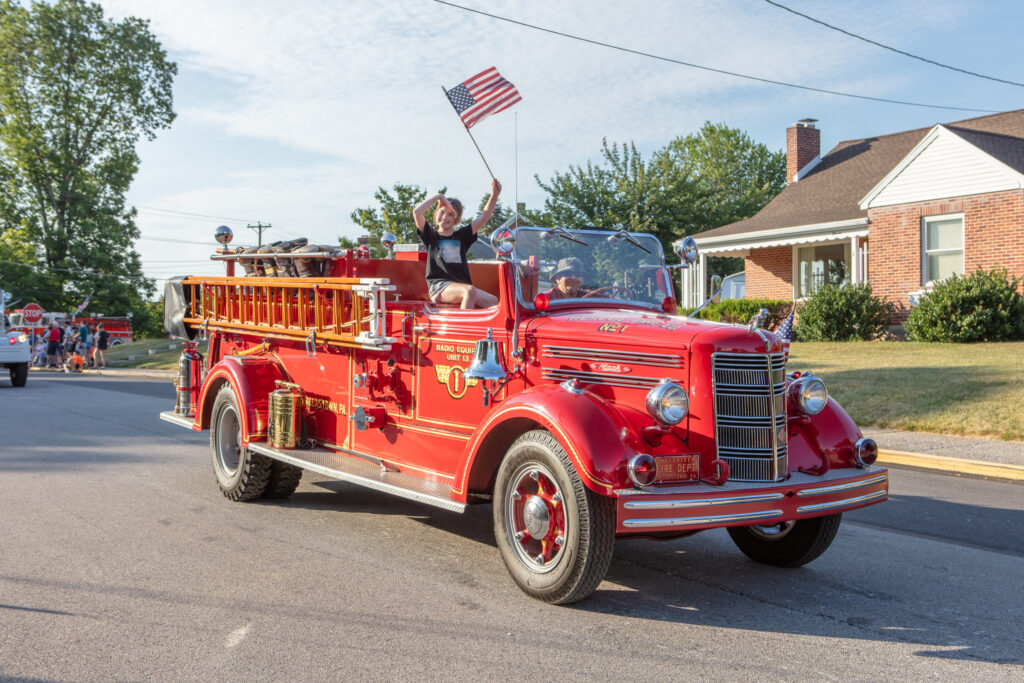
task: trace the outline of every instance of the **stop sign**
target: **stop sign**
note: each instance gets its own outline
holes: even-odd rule
[[[30,303],[23,308],[22,313],[24,322],[29,325],[35,325],[42,321],[45,312],[42,307],[35,303]]]

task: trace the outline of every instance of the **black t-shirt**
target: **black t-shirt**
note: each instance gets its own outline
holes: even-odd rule
[[[101,350],[106,350],[107,346],[108,338],[108,333],[105,329],[97,333],[97,348]]]
[[[428,282],[443,280],[467,284],[472,284],[466,254],[469,248],[478,238],[472,231],[471,223],[467,223],[448,236],[440,236],[434,226],[427,222],[420,234],[421,241],[427,246],[428,254],[425,277]]]

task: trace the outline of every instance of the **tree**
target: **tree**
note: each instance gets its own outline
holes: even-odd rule
[[[547,183],[535,176],[538,183],[549,195],[545,201],[545,211],[550,222],[569,227],[591,226],[650,232],[659,238],[667,254],[677,239],[752,216],[783,188],[785,177],[785,155],[753,142],[745,132],[707,121],[698,133],[678,137],[645,160],[632,143],[609,146],[606,140],[602,141],[601,155],[603,163],[569,167],[566,173],[556,173]]]
[[[567,173],[557,173],[546,183],[535,176],[536,181],[549,195],[545,201],[545,214],[549,223],[569,227],[588,226],[654,233],[661,241],[667,251],[672,241],[683,234],[693,219],[692,199],[697,193],[693,181],[684,174],[676,172],[666,161],[656,156],[646,162],[632,143],[619,145],[602,140],[601,153],[605,166],[588,162],[586,166],[570,166]]]
[[[751,217],[755,214],[784,188],[786,160],[784,151],[771,151],[765,145],[754,142],[744,131],[721,124],[705,123],[699,133],[677,137],[656,155],[672,168],[684,173],[693,180],[700,193],[703,203],[689,234],[697,233]]]
[[[382,256],[384,251],[380,244],[383,233],[392,232],[400,243],[418,243],[419,239],[412,213],[413,208],[422,202],[427,196],[427,191],[417,186],[397,183],[393,186],[393,194],[382,186],[373,194],[378,206],[354,210],[350,216],[352,221],[364,229],[370,235],[370,248],[374,256]],[[341,245],[346,246],[345,238],[339,238]],[[446,189],[442,188],[439,192],[444,193]],[[433,216],[431,211],[427,216]]]
[[[1,225],[22,227],[32,247],[31,260],[48,283],[47,292],[36,297],[47,309],[68,309],[91,292],[97,308],[114,312],[140,307],[154,284],[143,277],[139,258],[132,246],[138,235],[134,209],[125,205],[125,194],[140,165],[135,146],[142,135],[149,139],[173,122],[172,83],[176,70],[144,20],[130,17],[118,22],[105,20],[101,6],[78,0],[59,0],[52,5],[36,2],[28,9],[9,0],[0,0],[0,179],[8,196],[0,203]]]

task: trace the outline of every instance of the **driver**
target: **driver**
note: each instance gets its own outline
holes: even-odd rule
[[[559,260],[552,276],[555,285],[544,293],[552,300],[575,298],[581,297],[581,287],[583,283],[584,269],[582,261],[575,257],[567,257]]]

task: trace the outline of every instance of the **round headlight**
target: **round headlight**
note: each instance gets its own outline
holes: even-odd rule
[[[674,425],[682,421],[688,411],[688,399],[685,391],[678,385],[665,379],[649,392],[646,399],[646,406],[649,413],[656,420],[667,425]]]
[[[20,343],[24,343],[28,341],[28,338],[26,334],[23,333],[18,336],[18,340]]]
[[[797,404],[804,413],[810,415],[816,415],[824,409],[828,399],[828,393],[823,382],[820,378],[812,376],[806,376],[793,384],[791,389],[795,394]]]

